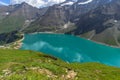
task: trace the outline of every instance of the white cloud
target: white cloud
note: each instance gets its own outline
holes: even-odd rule
[[[8,4],[0,1],[1,6],[2,5],[6,5],[7,7]]]
[[[11,3],[14,4],[21,4],[19,3],[25,2],[35,7],[41,7],[50,6],[54,4],[60,3],[66,1],[64,0],[11,0]]]

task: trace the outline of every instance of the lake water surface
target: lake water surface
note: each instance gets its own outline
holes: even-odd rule
[[[21,49],[26,50],[32,50],[41,52],[52,55],[61,59],[68,62],[98,62],[109,65],[114,66],[120,67],[120,48],[115,48],[107,46],[100,44],[87,40],[83,39],[84,38],[76,37],[71,35],[57,34],[38,33],[36,34],[26,34],[24,40],[23,39],[23,44],[21,48]]]

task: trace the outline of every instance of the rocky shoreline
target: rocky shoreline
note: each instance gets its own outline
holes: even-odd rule
[[[22,42],[24,39],[24,34],[19,34],[23,37],[22,38],[14,42],[8,44],[2,45],[1,44],[0,49],[17,49],[21,48],[22,44]]]
[[[24,34],[20,34],[23,36],[22,39],[19,40],[14,43],[14,45],[18,45],[14,47],[14,49],[18,49],[21,48],[22,44],[22,42],[24,39]]]
[[[12,43],[12,44],[13,47],[11,48],[16,49],[20,49],[22,45],[22,41],[24,40],[24,34],[21,34],[22,38],[22,39],[19,40]],[[82,38],[93,42],[99,44],[106,46],[108,46],[114,48],[120,48],[119,46],[116,46],[110,45],[100,42],[95,41],[88,39],[82,37]],[[41,33],[52,34],[62,34],[64,33],[60,33],[48,32],[36,32],[32,33],[29,34],[37,34]],[[7,49],[5,48],[9,49],[12,47],[6,46],[0,46],[0,48]],[[77,35],[76,37],[81,37]],[[8,43],[8,45],[9,45],[9,44]]]

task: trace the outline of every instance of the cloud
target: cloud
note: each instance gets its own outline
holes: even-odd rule
[[[64,0],[11,0],[11,3],[14,4],[21,4],[19,3],[25,2],[35,7],[41,7],[50,6],[54,4],[60,3],[66,1]]]
[[[8,4],[0,1],[1,6],[2,5],[6,5],[7,7]]]

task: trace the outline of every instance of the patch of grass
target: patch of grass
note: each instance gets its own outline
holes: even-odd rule
[[[45,74],[41,74],[35,71],[27,71],[26,73],[20,74],[14,74],[10,76],[8,76],[4,79],[9,80],[48,80],[49,79]]]
[[[42,54],[42,53],[30,51],[17,50],[13,50],[5,49],[6,50],[0,49],[0,79],[5,80],[64,80],[84,80],[119,80],[120,78],[120,69],[115,67],[112,67],[97,63],[67,63],[62,61],[62,60],[54,58],[54,57],[47,55]],[[75,74],[76,72],[76,75],[72,77],[71,76]],[[70,71],[72,71],[75,73],[70,73]],[[70,78],[68,76],[69,74]]]
[[[17,16],[12,17],[10,16],[11,17],[7,16],[9,17],[3,19],[0,24],[0,33],[4,33],[13,31],[18,30],[21,28],[22,28],[23,25],[25,21],[24,17],[20,16],[21,17]]]

